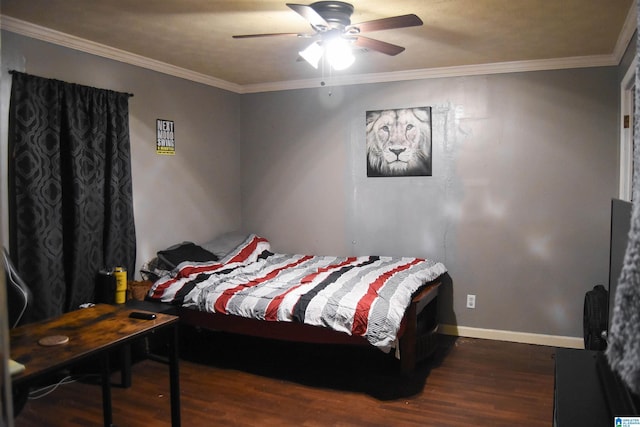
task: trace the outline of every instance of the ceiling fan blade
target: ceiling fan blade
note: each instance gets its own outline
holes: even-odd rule
[[[305,19],[315,28],[329,28],[328,22],[311,7],[307,5],[287,3],[286,5],[300,15]]]
[[[423,25],[423,21],[415,14],[404,15],[379,19],[351,25],[349,28],[358,28],[360,32],[368,32],[417,26]]]
[[[303,37],[305,36],[297,33],[266,33],[264,34],[257,34],[237,35],[233,35],[232,38],[237,39],[252,38],[265,37],[284,36],[288,36]]]
[[[394,56],[404,51],[405,49],[404,47],[373,39],[361,36],[357,36],[357,37],[354,43],[356,46],[370,50],[373,50],[387,55]]]

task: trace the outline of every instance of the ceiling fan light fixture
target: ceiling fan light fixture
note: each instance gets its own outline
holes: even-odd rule
[[[317,70],[319,62],[322,57],[324,50],[318,41],[316,41],[303,50],[298,54]]]
[[[326,50],[327,59],[330,65],[336,70],[343,70],[349,67],[354,63],[355,59],[350,43],[345,38],[334,38],[327,43]]]

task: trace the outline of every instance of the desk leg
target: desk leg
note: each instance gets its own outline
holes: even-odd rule
[[[170,340],[169,353],[170,375],[170,387],[171,411],[172,427],[180,427],[181,423],[180,406],[180,396],[179,373],[178,328],[177,322],[173,327],[172,336]]]
[[[102,369],[101,375],[103,406],[104,427],[111,427],[112,423],[111,389],[110,378],[110,370],[109,355],[108,351],[104,351],[101,360]]]
[[[120,350],[121,372],[121,384],[123,388],[127,388],[131,387],[132,383],[131,364],[132,366],[131,345],[127,344],[122,346]]]

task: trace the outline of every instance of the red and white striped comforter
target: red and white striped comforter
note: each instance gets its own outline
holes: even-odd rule
[[[205,263],[182,262],[172,276],[158,280],[151,289],[149,295],[164,302],[180,303],[203,311],[230,314],[269,321],[286,321],[326,327],[352,335],[362,335],[373,345],[387,352],[393,347],[405,312],[410,303],[412,294],[421,286],[447,272],[443,264],[419,258],[401,258],[372,256],[342,257],[271,253],[268,240],[252,234],[245,242],[220,261]]]

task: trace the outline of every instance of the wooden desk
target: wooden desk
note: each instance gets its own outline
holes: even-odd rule
[[[104,426],[112,426],[109,354],[112,349],[129,344],[134,340],[166,327],[172,327],[173,333],[169,345],[170,388],[172,427],[180,426],[180,409],[178,355],[178,317],[157,312],[155,320],[140,320],[127,317],[133,310],[120,306],[99,304],[93,307],[82,309],[67,313],[57,318],[21,326],[12,330],[10,340],[11,358],[25,365],[26,369],[22,373],[12,376],[12,385],[25,384],[51,372],[73,364],[90,356],[100,356],[102,363],[102,386]],[[68,343],[49,347],[37,343],[41,338],[53,335],[62,335],[70,337]]]

